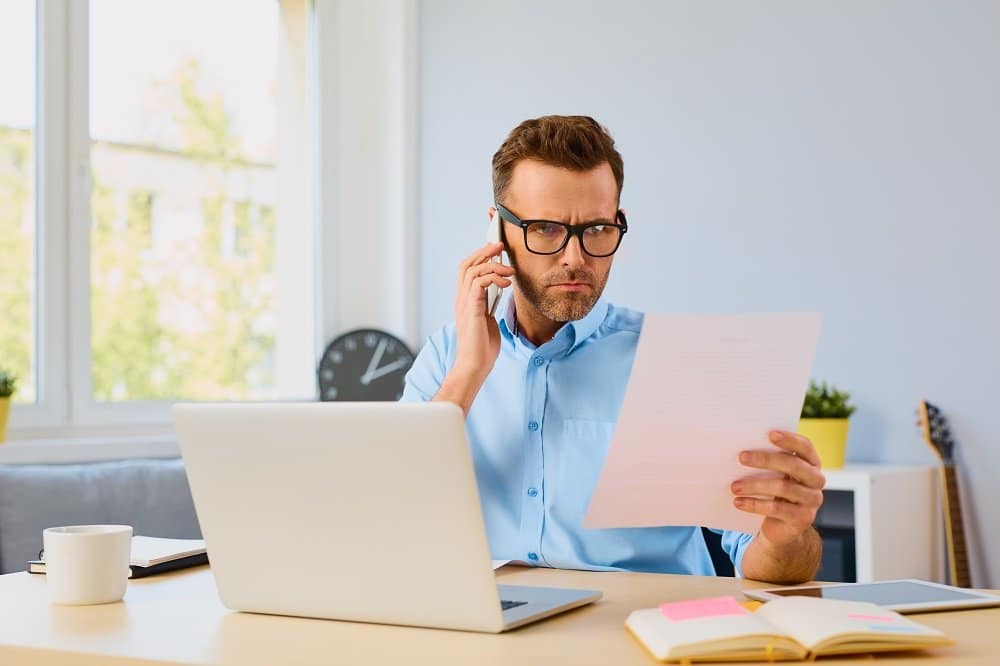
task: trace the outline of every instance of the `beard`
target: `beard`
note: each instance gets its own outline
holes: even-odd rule
[[[589,269],[557,269],[538,277],[530,277],[518,268],[516,258],[508,251],[510,262],[516,273],[515,278],[518,287],[527,301],[541,314],[552,321],[561,322],[575,321],[583,318],[591,311],[603,292],[610,272],[610,268],[602,276]],[[586,284],[591,289],[579,292],[563,292],[547,289],[555,284],[574,282]]]

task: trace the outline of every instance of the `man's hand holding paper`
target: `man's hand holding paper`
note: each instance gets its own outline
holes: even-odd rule
[[[820,470],[820,460],[811,442],[795,432],[773,431],[768,435],[777,450],[748,450],[740,453],[740,462],[748,467],[780,473],[784,478],[743,478],[732,483],[735,507],[743,511],[764,516],[759,534],[772,544],[782,546],[796,541],[812,524],[823,499],[822,490],[826,481]]]

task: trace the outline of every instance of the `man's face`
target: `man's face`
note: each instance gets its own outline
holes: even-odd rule
[[[561,252],[551,255],[536,255],[526,248],[522,229],[504,222],[503,230],[515,276],[516,285],[526,301],[541,315],[558,323],[580,319],[588,314],[604,290],[614,257],[593,257],[583,252],[579,237],[573,237]],[[522,220],[547,220],[577,225],[601,220],[615,223],[618,201],[617,186],[610,166],[605,163],[589,171],[574,171],[529,160],[522,160],[516,164],[510,182],[501,202]]]

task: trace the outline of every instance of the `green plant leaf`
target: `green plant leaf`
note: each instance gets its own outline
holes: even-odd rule
[[[0,398],[12,396],[16,392],[17,379],[16,375],[9,371],[3,368],[0,368]]]
[[[839,390],[825,381],[821,383],[811,380],[803,404],[801,414],[802,418],[849,418],[854,412],[856,408],[850,404],[850,393]]]

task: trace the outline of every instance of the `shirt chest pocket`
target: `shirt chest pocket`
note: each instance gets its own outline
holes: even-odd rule
[[[573,503],[588,502],[604,462],[614,432],[615,422],[584,419],[564,419],[562,438],[563,445],[560,449],[557,481],[560,495],[573,498]]]
[[[564,419],[563,435],[564,439],[570,444],[575,440],[592,440],[596,439],[605,440],[609,442],[614,430],[615,422],[584,419]]]

